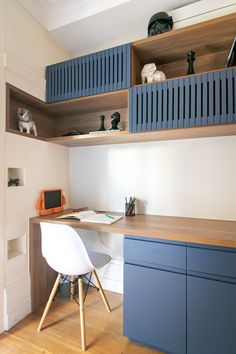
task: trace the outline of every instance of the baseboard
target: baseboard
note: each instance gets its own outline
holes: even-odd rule
[[[13,311],[8,313],[4,313],[4,330],[8,330],[14,326],[16,324],[27,316],[31,311],[31,301],[29,300],[23,304],[17,309],[16,309]]]
[[[31,312],[30,286],[30,279],[28,275],[20,279],[19,279],[4,289],[4,331],[9,329]]]

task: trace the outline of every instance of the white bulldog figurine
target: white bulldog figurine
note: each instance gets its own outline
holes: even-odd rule
[[[19,128],[20,132],[22,132],[26,129],[26,133],[30,134],[31,129],[36,137],[37,135],[37,131],[36,126],[33,120],[32,121],[32,116],[31,112],[27,109],[23,108],[19,108],[17,112],[17,113],[19,120]]]
[[[160,82],[166,80],[166,76],[165,75],[162,71],[158,71],[156,66],[155,63],[145,64],[141,72],[142,85],[143,84],[147,83],[151,83]]]

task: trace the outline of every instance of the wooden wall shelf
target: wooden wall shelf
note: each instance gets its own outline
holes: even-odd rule
[[[182,28],[133,42],[132,45],[142,64],[149,62],[154,59],[157,59],[160,64],[177,61],[182,59],[186,59],[186,53],[191,50],[196,51],[197,56],[201,56],[225,50],[229,51],[235,35],[236,21],[236,13],[224,16]]]
[[[70,147],[90,146],[97,145],[117,144],[126,143],[149,142],[154,141],[173,140],[184,139],[201,138],[210,137],[229,136],[236,135],[236,124],[224,124],[226,125],[221,125],[201,127],[174,129],[158,131],[152,131],[140,133],[130,133],[126,131],[110,133],[89,134],[70,137],[61,137],[51,138],[45,139],[49,142]]]
[[[52,103],[46,103],[27,93],[9,84],[6,85],[7,108],[6,131],[30,138],[41,139],[58,137],[64,139],[62,136],[63,134],[76,129],[86,132],[93,131],[99,128],[100,123],[99,114],[105,114],[107,119],[115,111],[121,112],[121,129],[127,129],[128,90],[122,90],[68,100],[62,102]],[[20,106],[30,110],[37,127],[38,133],[37,138],[32,134],[21,133],[18,128],[18,122],[17,111]],[[110,121],[106,120],[106,127],[110,129]]]
[[[163,71],[169,79],[182,76],[187,72],[187,53],[191,50],[195,51],[196,55],[196,60],[194,64],[196,74],[200,73],[223,68],[225,66],[228,54],[235,35],[236,21],[236,13],[227,15],[175,30],[133,42],[132,47],[133,52],[132,59],[132,85],[141,84],[140,71],[143,65],[154,61],[157,65],[158,69]]]

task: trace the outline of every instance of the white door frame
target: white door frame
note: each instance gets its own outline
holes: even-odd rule
[[[5,213],[5,155],[5,90],[5,76],[4,72],[5,44],[5,36],[6,32],[5,21],[5,0],[0,0],[0,334],[4,329],[4,298],[3,294],[4,284],[5,262],[5,239],[4,235]]]

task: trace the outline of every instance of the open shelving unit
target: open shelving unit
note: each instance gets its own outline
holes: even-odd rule
[[[7,83],[7,114],[6,131],[25,136],[71,147],[76,146],[83,146],[166,140],[215,136],[236,135],[236,124],[229,119],[227,124],[213,125],[152,131],[138,132],[132,133],[129,128],[131,121],[128,116],[132,111],[130,106],[132,103],[128,88],[109,92],[51,103],[46,103],[12,86]],[[187,67],[186,54],[191,50],[196,51],[196,59],[194,66],[196,74],[205,73],[209,74],[214,71],[224,69],[229,51],[235,35],[236,21],[236,13],[211,20],[140,40],[131,43],[131,64],[130,77],[131,87],[141,86],[141,69],[145,63],[156,62],[158,70],[162,70],[167,75],[167,83],[177,78],[184,80],[193,76],[186,76]],[[120,131],[108,133],[87,134],[72,136],[62,136],[68,132],[78,129],[85,133],[98,130],[100,123],[99,115],[103,114],[107,117],[105,123],[106,129],[110,129],[110,115],[117,110],[121,115]],[[38,137],[24,133],[19,133],[17,111],[20,106],[31,110],[38,132]]]
[[[173,79],[179,77],[184,77],[187,71],[187,53],[192,50],[196,53],[196,59],[194,63],[195,73],[201,73],[220,69],[225,67],[226,62],[229,51],[236,33],[236,14],[231,14],[175,30],[133,42],[132,45],[133,54],[132,59],[132,86],[141,84],[141,80],[140,73],[143,65],[154,61],[157,65],[157,69],[163,71],[166,75],[167,79]]]
[[[114,111],[119,111],[121,115],[121,125],[122,132],[112,133],[104,133],[105,136],[127,133],[128,121],[128,90],[123,90],[85,97],[59,102],[48,104],[17,88],[7,83],[7,118],[6,131],[32,138],[49,141],[54,140],[60,142],[60,139],[67,141],[68,139],[79,138],[83,140],[87,138],[91,138],[91,135],[87,134],[65,137],[61,135],[75,129],[78,129],[86,133],[98,130],[100,125],[100,121],[99,116],[103,113],[106,117],[105,125],[109,130],[110,126],[110,120],[109,118]],[[30,135],[24,132],[22,134],[18,129],[18,122],[17,111],[20,106],[30,110],[38,131],[38,136]],[[100,133],[101,139],[104,135]]]

